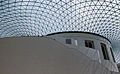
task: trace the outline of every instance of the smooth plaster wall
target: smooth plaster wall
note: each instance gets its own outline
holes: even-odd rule
[[[0,74],[109,74],[113,73],[111,72],[107,69],[97,62],[90,59],[88,57],[77,50],[70,48],[62,44],[57,42],[57,41],[47,38],[35,37],[21,37],[17,38],[8,38],[0,39]]]

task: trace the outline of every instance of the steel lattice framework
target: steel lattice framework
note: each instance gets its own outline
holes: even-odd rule
[[[120,45],[117,43],[120,43],[120,0],[0,0],[0,36],[1,38],[5,37],[20,36],[39,36],[46,35],[52,33],[66,31],[79,31],[90,32],[102,35],[102,36],[106,37],[112,41],[117,62],[119,62],[119,52]]]

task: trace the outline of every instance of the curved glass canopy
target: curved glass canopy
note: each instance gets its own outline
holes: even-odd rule
[[[112,42],[114,49],[116,60],[119,64],[120,58],[119,59],[120,55],[120,31],[120,0],[0,0],[0,38],[6,37],[19,36],[39,36],[46,35],[52,33],[66,31],[77,31],[90,32],[98,34],[108,38]]]

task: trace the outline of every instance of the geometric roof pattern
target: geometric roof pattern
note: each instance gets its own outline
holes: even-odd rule
[[[77,31],[90,32],[98,34],[108,38],[112,43],[114,48],[115,58],[116,56],[116,60],[119,64],[120,59],[119,50],[120,46],[118,43],[120,43],[120,0],[0,0],[0,38],[16,36],[39,36],[46,35],[52,33],[66,31]]]

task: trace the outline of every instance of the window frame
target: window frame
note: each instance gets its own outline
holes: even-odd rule
[[[102,43],[99,44],[101,44],[101,48],[103,55],[104,59],[106,60],[110,60],[110,59],[108,51],[106,44]]]
[[[72,44],[72,40],[69,38],[70,39],[65,39],[66,44]]]
[[[85,47],[86,47],[90,48],[95,49],[94,41],[90,40],[85,40]],[[91,46],[90,44],[91,42]]]
[[[111,47],[110,48],[111,54],[114,62],[116,62],[114,55],[114,54]]]

